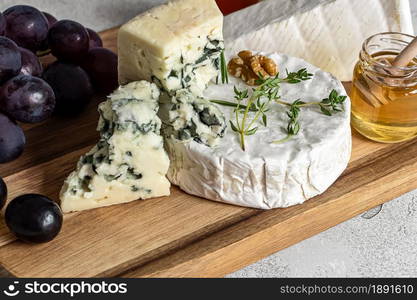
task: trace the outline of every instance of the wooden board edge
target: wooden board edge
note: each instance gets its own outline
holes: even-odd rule
[[[274,210],[266,211],[253,217],[236,224],[201,241],[193,244],[177,252],[118,275],[124,277],[220,277],[244,267],[277,251],[281,250],[332,227],[378,205],[391,200],[417,187],[417,157],[411,157],[402,162],[400,167],[379,176],[382,169],[392,167],[393,162],[401,156],[407,156],[408,152],[417,150],[416,144],[412,144],[402,152],[395,153],[393,157],[382,157],[377,163],[377,169],[364,168],[349,172],[342,181],[351,181],[356,177],[371,176],[367,184],[355,186],[352,181],[353,188],[345,193],[337,190],[340,185],[336,184],[331,193],[310,201],[321,201],[320,205],[313,205],[309,201],[303,204],[304,210],[285,218],[280,214],[276,214]],[[308,221],[317,216],[319,210],[320,218],[316,218],[312,227]]]
[[[386,190],[377,194],[366,202],[360,202],[361,205],[354,210],[345,209],[340,205],[352,201],[367,190],[362,188],[349,195],[345,196],[343,200],[329,202],[323,209],[332,210],[342,215],[336,220],[330,218],[320,218],[313,229],[307,224],[308,228],[304,227],[299,227],[290,232],[287,228],[294,228],[294,224],[301,224],[303,220],[316,217],[313,209],[268,228],[263,226],[263,214],[233,226],[206,239],[181,250],[172,255],[164,257],[138,268],[119,275],[126,278],[149,277],[159,278],[172,277],[221,277],[245,267],[276,252],[291,246],[315,235],[360,214],[369,209],[393,199],[387,196]],[[417,188],[416,177],[403,183],[396,191],[396,197],[408,191],[410,184]],[[246,235],[242,231],[249,230],[257,225],[262,229],[250,235]],[[241,239],[235,240],[236,231],[240,232]],[[417,164],[412,170],[417,171]]]
[[[181,239],[173,241],[160,247],[155,249],[136,259],[130,260],[100,273],[96,274],[91,277],[102,278],[114,277],[120,274],[121,270],[125,271],[130,269],[134,266],[145,263],[177,251],[186,246],[198,242],[213,234],[241,221],[246,219],[259,213],[259,211],[253,210],[246,210],[238,214],[225,218],[221,223],[216,223],[209,227],[206,227],[181,238]],[[0,272],[2,268],[3,272],[8,274],[8,277],[23,278],[28,277],[28,274],[17,271],[12,267],[8,267],[7,262],[3,262],[0,267]],[[31,275],[29,277],[42,278],[45,276],[35,276]],[[64,276],[64,278],[70,278],[75,276],[69,275],[68,276]],[[19,242],[18,240],[13,242]],[[52,276],[53,279],[56,276]]]
[[[145,270],[159,261],[163,261],[161,269],[165,272],[149,272],[154,276],[161,277],[172,276],[176,277],[219,276],[234,271],[232,267],[224,272],[214,273],[210,271],[205,271],[207,267],[194,273],[165,273],[166,267],[170,265],[171,257],[176,265],[179,261],[184,264],[183,258],[189,258],[190,265],[185,264],[187,269],[191,269],[195,259],[194,254],[199,254],[203,248],[203,255],[210,261],[215,252],[227,257],[225,251],[241,240],[257,240],[257,244],[261,245],[264,241],[260,237],[271,228],[278,228],[272,239],[267,237],[266,242],[273,242],[273,246],[267,244],[264,249],[272,249],[263,254],[248,257],[238,266],[243,267],[251,259],[255,261],[267,255],[284,248],[320,232],[380,203],[372,201],[365,197],[367,191],[374,189],[382,194],[382,203],[413,188],[417,182],[417,173],[415,169],[404,172],[410,166],[417,164],[417,157],[412,154],[417,152],[417,141],[402,146],[400,151],[394,151],[388,155],[382,152],[372,166],[365,164],[361,166],[357,166],[352,170],[345,172],[327,192],[303,204],[285,209],[281,209],[266,211],[260,211],[242,222],[242,219],[231,222],[201,237],[194,239],[190,239],[183,243],[178,243],[159,253],[154,253],[143,260],[135,260],[127,262],[95,275],[96,276],[117,276],[121,275],[130,277],[143,276],[149,276]],[[311,216],[320,215],[330,210],[338,216],[332,223],[326,223],[307,234],[307,228],[300,233],[297,225],[305,215],[307,220],[311,220]],[[356,194],[358,204],[364,206],[355,214],[349,213],[348,204],[343,199],[352,193]],[[394,182],[393,177],[405,178],[410,180],[409,184],[405,185],[402,190],[396,190],[396,194],[390,193],[395,187],[389,186],[386,182]],[[285,238],[282,234],[287,228],[293,229],[295,237],[291,237],[290,233]],[[238,254],[238,259],[245,258],[245,254]],[[288,242],[281,242],[276,239],[283,239]],[[253,248],[249,249],[248,253],[254,252]],[[220,266],[228,265],[221,261]],[[374,188],[369,188],[370,184],[374,184]],[[363,190],[364,184],[369,190]],[[343,207],[342,211],[338,212],[339,207]],[[407,177],[408,173],[414,176]],[[350,211],[355,211],[355,206]],[[193,245],[198,245],[195,250]],[[190,253],[188,249],[194,249]],[[180,255],[180,259],[174,258]],[[18,276],[25,274],[13,274]],[[245,245],[244,250],[249,248]],[[331,219],[332,215],[327,218]],[[12,274],[13,270],[9,270]]]
[[[203,240],[212,235],[251,217],[260,213],[260,211],[251,209],[249,210],[242,210],[241,212],[227,218],[218,223],[214,223],[208,226],[194,232],[186,236],[182,236],[180,240],[175,240],[151,251],[142,256],[123,263],[96,275],[95,277],[114,277],[119,275],[121,269],[125,271],[134,268],[134,267],[160,258],[161,257],[169,255],[178,251],[178,250]]]

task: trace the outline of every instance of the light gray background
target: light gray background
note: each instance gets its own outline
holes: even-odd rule
[[[356,277],[417,277],[417,191],[413,191],[384,205],[381,212],[371,219],[366,219],[360,216],[354,218],[293,246],[272,255],[256,263],[227,276],[230,277]],[[116,26],[125,22],[135,15],[144,7],[149,7],[165,1],[163,0],[62,0],[58,1],[48,0],[29,0],[25,1],[1,0],[0,5],[0,11],[18,3],[33,5],[42,10],[50,12],[60,19],[69,18],[79,22],[98,31]],[[413,12],[414,23],[417,33],[417,0],[410,0]]]

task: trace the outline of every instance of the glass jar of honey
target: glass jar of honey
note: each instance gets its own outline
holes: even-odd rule
[[[352,124],[355,129],[367,138],[381,142],[392,143],[405,141],[417,137],[417,57],[405,67],[393,67],[391,64],[397,55],[413,40],[413,36],[405,34],[388,32],[374,35],[367,39],[363,44],[358,63],[356,64],[353,75],[351,95],[352,107]]]

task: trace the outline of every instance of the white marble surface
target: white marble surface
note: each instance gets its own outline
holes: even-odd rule
[[[417,277],[417,193],[414,191],[385,204],[380,213],[370,220],[359,216],[270,256],[256,263],[227,276],[230,277]]]
[[[417,191],[413,191],[384,205],[381,212],[371,219],[366,219],[360,216],[354,218],[293,246],[272,255],[256,263],[229,275],[227,277],[353,277],[387,277],[391,276],[410,277],[417,277]],[[16,3],[29,4],[56,15],[59,19],[68,18],[78,21],[86,26],[99,30],[113,27],[126,21],[139,12],[143,6],[152,6],[165,0],[57,0],[28,0],[24,1],[8,0],[0,0],[0,11]],[[415,26],[417,33],[417,0],[410,0],[412,7]]]

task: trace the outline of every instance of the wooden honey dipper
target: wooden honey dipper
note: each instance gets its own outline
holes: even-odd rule
[[[391,70],[384,70],[388,75],[399,76],[403,73],[401,71],[394,68],[399,68],[406,67],[417,55],[417,36],[396,56],[392,63],[387,60],[383,60],[389,67],[390,63],[392,67],[395,67]],[[371,105],[375,107],[379,107],[382,105],[388,104],[389,102],[388,100],[382,97],[377,97],[368,89],[372,90],[380,87],[378,85],[368,80],[369,89],[365,88],[360,82],[354,83],[359,88],[366,98],[367,102]],[[387,79],[388,83],[392,81],[391,79]]]
[[[406,67],[417,55],[417,37],[415,37],[397,56],[394,60],[392,64],[393,67]]]

